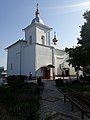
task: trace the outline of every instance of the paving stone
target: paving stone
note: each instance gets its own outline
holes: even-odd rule
[[[44,119],[46,116],[46,115],[54,113],[52,112],[60,113],[64,114],[68,116],[70,115],[71,116],[78,116],[80,119],[81,120],[80,116],[81,114],[80,110],[76,107],[74,105],[74,110],[72,113],[71,109],[71,105],[70,101],[66,101],[68,102],[64,103],[64,98],[63,94],[59,91],[55,85],[55,82],[50,80],[46,80],[44,81],[45,83],[45,87],[42,95],[42,99],[40,99],[40,107],[41,105],[40,109],[41,117],[42,118]],[[57,117],[51,120],[59,120],[59,118],[61,116],[57,115]],[[70,118],[66,119],[62,118],[64,119],[60,119],[61,120],[77,120],[73,118],[73,119]],[[87,116],[86,118],[85,116],[85,120],[88,120]]]

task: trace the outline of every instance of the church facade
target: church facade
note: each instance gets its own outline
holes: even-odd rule
[[[29,73],[32,72],[32,74],[34,77],[38,77],[40,76],[45,79],[51,79],[54,73],[55,76],[61,76],[63,71],[65,71],[64,72],[66,76],[73,75],[75,74],[74,68],[71,67],[73,66],[68,66],[68,63],[65,61],[68,59],[68,55],[65,51],[60,49],[56,44],[57,43],[56,34],[54,34],[53,45],[50,44],[50,32],[52,29],[52,28],[44,24],[42,19],[40,19],[38,8],[38,5],[35,13],[35,17],[32,21],[30,25],[29,25],[25,28],[23,30],[25,33],[25,40],[19,40],[15,42],[15,43],[11,45],[6,48],[7,50],[7,76],[12,75],[24,75],[29,76]]]

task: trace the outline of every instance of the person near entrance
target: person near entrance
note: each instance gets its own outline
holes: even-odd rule
[[[31,80],[32,76],[32,72],[30,72],[29,75],[29,80]]]

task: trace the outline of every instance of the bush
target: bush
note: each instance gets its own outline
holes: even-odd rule
[[[63,86],[64,84],[63,80],[60,78],[58,79],[56,79],[55,82],[57,86]]]
[[[75,80],[70,82],[73,84],[80,84],[80,81],[79,80]]]
[[[1,86],[3,87],[0,87],[0,103],[7,103],[13,99],[15,95],[10,87],[4,88],[6,87]]]
[[[16,86],[20,86],[24,83],[25,77],[26,76],[18,75],[17,76],[15,75],[11,76],[8,76],[7,79],[8,85],[15,87]]]
[[[38,112],[40,105],[38,98],[36,96],[32,96],[32,98],[28,100],[27,99],[23,99],[16,101],[15,102],[15,103],[7,107],[7,110],[8,114],[12,117],[10,118],[14,118],[18,120],[39,120],[40,116],[39,112]]]
[[[9,106],[5,108],[4,106],[0,106],[0,120],[40,120],[40,113],[38,111],[39,107],[38,109],[39,105],[38,106],[37,101],[36,103],[32,101],[21,101],[23,102],[19,102],[15,104],[14,104],[11,106]]]
[[[18,88],[9,86],[6,87],[2,86],[0,88],[0,120],[40,120],[40,115],[38,111],[40,106],[39,100],[37,96],[36,96],[34,91],[35,91],[36,84],[34,83],[29,83],[31,84],[26,83],[21,86],[23,87],[16,87]]]
[[[12,118],[16,118],[18,120],[39,120],[40,115],[39,114],[38,112],[39,106],[37,103],[38,102],[33,101],[35,102],[31,101],[24,101],[17,103],[13,106],[9,107],[9,109],[7,109],[9,114]]]

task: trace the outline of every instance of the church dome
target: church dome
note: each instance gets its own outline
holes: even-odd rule
[[[38,10],[38,5],[37,3],[37,8],[35,13],[36,17],[32,20],[31,24],[37,22],[43,24],[44,24],[42,19],[40,18],[39,14],[40,14]]]
[[[39,18],[41,17],[35,17],[32,21],[31,23],[33,23],[37,22],[43,24],[44,24],[42,19]]]

